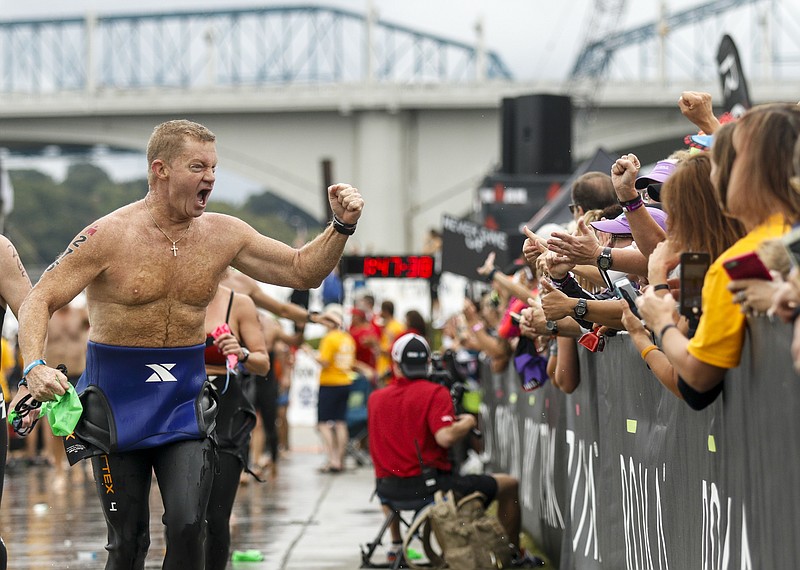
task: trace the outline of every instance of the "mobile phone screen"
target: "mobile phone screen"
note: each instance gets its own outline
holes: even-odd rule
[[[641,318],[636,307],[635,300],[640,294],[638,290],[634,288],[633,284],[626,278],[615,280],[614,285],[614,290],[618,298],[623,299],[627,302],[632,312],[637,318]]]
[[[699,317],[701,313],[702,301],[702,291],[704,278],[710,264],[710,255],[703,253],[683,253],[681,257],[680,294],[680,314],[687,317]]]

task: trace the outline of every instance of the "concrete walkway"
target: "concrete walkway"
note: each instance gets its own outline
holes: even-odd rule
[[[291,450],[280,463],[277,478],[265,483],[250,482],[240,486],[234,510],[232,550],[258,550],[265,556],[262,562],[232,563],[228,567],[243,570],[308,570],[313,569],[352,570],[361,566],[359,545],[372,539],[384,519],[376,498],[371,500],[374,478],[371,466],[359,467],[349,458],[346,471],[339,474],[321,474],[316,470],[325,460],[314,428],[293,426],[291,430]],[[21,461],[12,462],[7,471],[3,503],[0,509],[0,532],[9,549],[9,570],[27,570],[77,568],[91,570],[104,568],[106,556],[104,549],[106,529],[93,485],[81,465],[71,468],[66,486],[54,484],[52,467],[30,466]],[[147,570],[161,568],[164,550],[161,501],[154,483],[151,498],[151,546],[146,565]],[[374,560],[384,560],[385,553],[380,551]]]
[[[263,563],[239,563],[232,566],[257,570],[302,570],[315,569],[347,570],[359,568],[361,563],[359,546],[372,539],[383,521],[378,500],[371,497],[374,486],[374,474],[371,466],[359,467],[349,458],[346,470],[338,474],[321,474],[317,470],[325,461],[315,430],[307,427],[292,427],[292,451],[279,467],[278,478],[271,493],[276,509],[270,513],[266,513],[256,505],[263,494],[260,484],[252,483],[240,490],[235,511],[237,523],[235,539],[238,550],[259,549],[266,555]],[[249,531],[259,518],[269,519],[268,524],[272,532],[263,533]],[[375,561],[383,553],[376,552]]]

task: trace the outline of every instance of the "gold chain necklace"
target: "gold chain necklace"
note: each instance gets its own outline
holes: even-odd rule
[[[170,249],[176,258],[178,250],[176,244],[186,237],[191,226],[193,221],[193,218],[190,219],[189,224],[181,237],[174,241],[160,226],[156,221],[151,213],[146,197],[144,201],[147,212],[152,221],[155,225],[168,240],[172,243],[172,247]]]

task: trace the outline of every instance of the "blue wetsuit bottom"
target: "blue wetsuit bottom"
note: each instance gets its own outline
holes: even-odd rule
[[[92,457],[93,471],[108,530],[106,570],[143,570],[150,543],[149,526],[150,519],[149,496],[152,474],[155,473],[165,511],[162,520],[166,528],[166,551],[162,570],[175,570],[200,569],[204,567],[205,516],[211,490],[216,462],[212,440],[207,438],[200,440],[186,440],[142,450]]]

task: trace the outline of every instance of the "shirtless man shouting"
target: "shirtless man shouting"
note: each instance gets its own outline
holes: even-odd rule
[[[29,393],[42,402],[66,391],[68,379],[43,361],[48,318],[85,288],[91,325],[86,367],[77,387],[84,404],[84,414],[74,433],[78,441],[102,450],[91,458],[109,535],[107,569],[143,568],[149,544],[148,494],[152,471],[156,475],[164,505],[167,546],[163,569],[203,568],[204,515],[214,472],[212,441],[215,394],[207,382],[204,365],[204,314],[228,265],[258,280],[297,289],[316,288],[336,265],[365,205],[357,188],[341,183],[327,188],[334,221],[315,239],[298,250],[258,233],[248,224],[232,216],[204,212],[214,186],[217,161],[214,134],[202,125],[180,119],[156,126],[147,147],[149,190],[145,198],[114,211],[81,232],[35,286],[20,309],[20,341]]]

